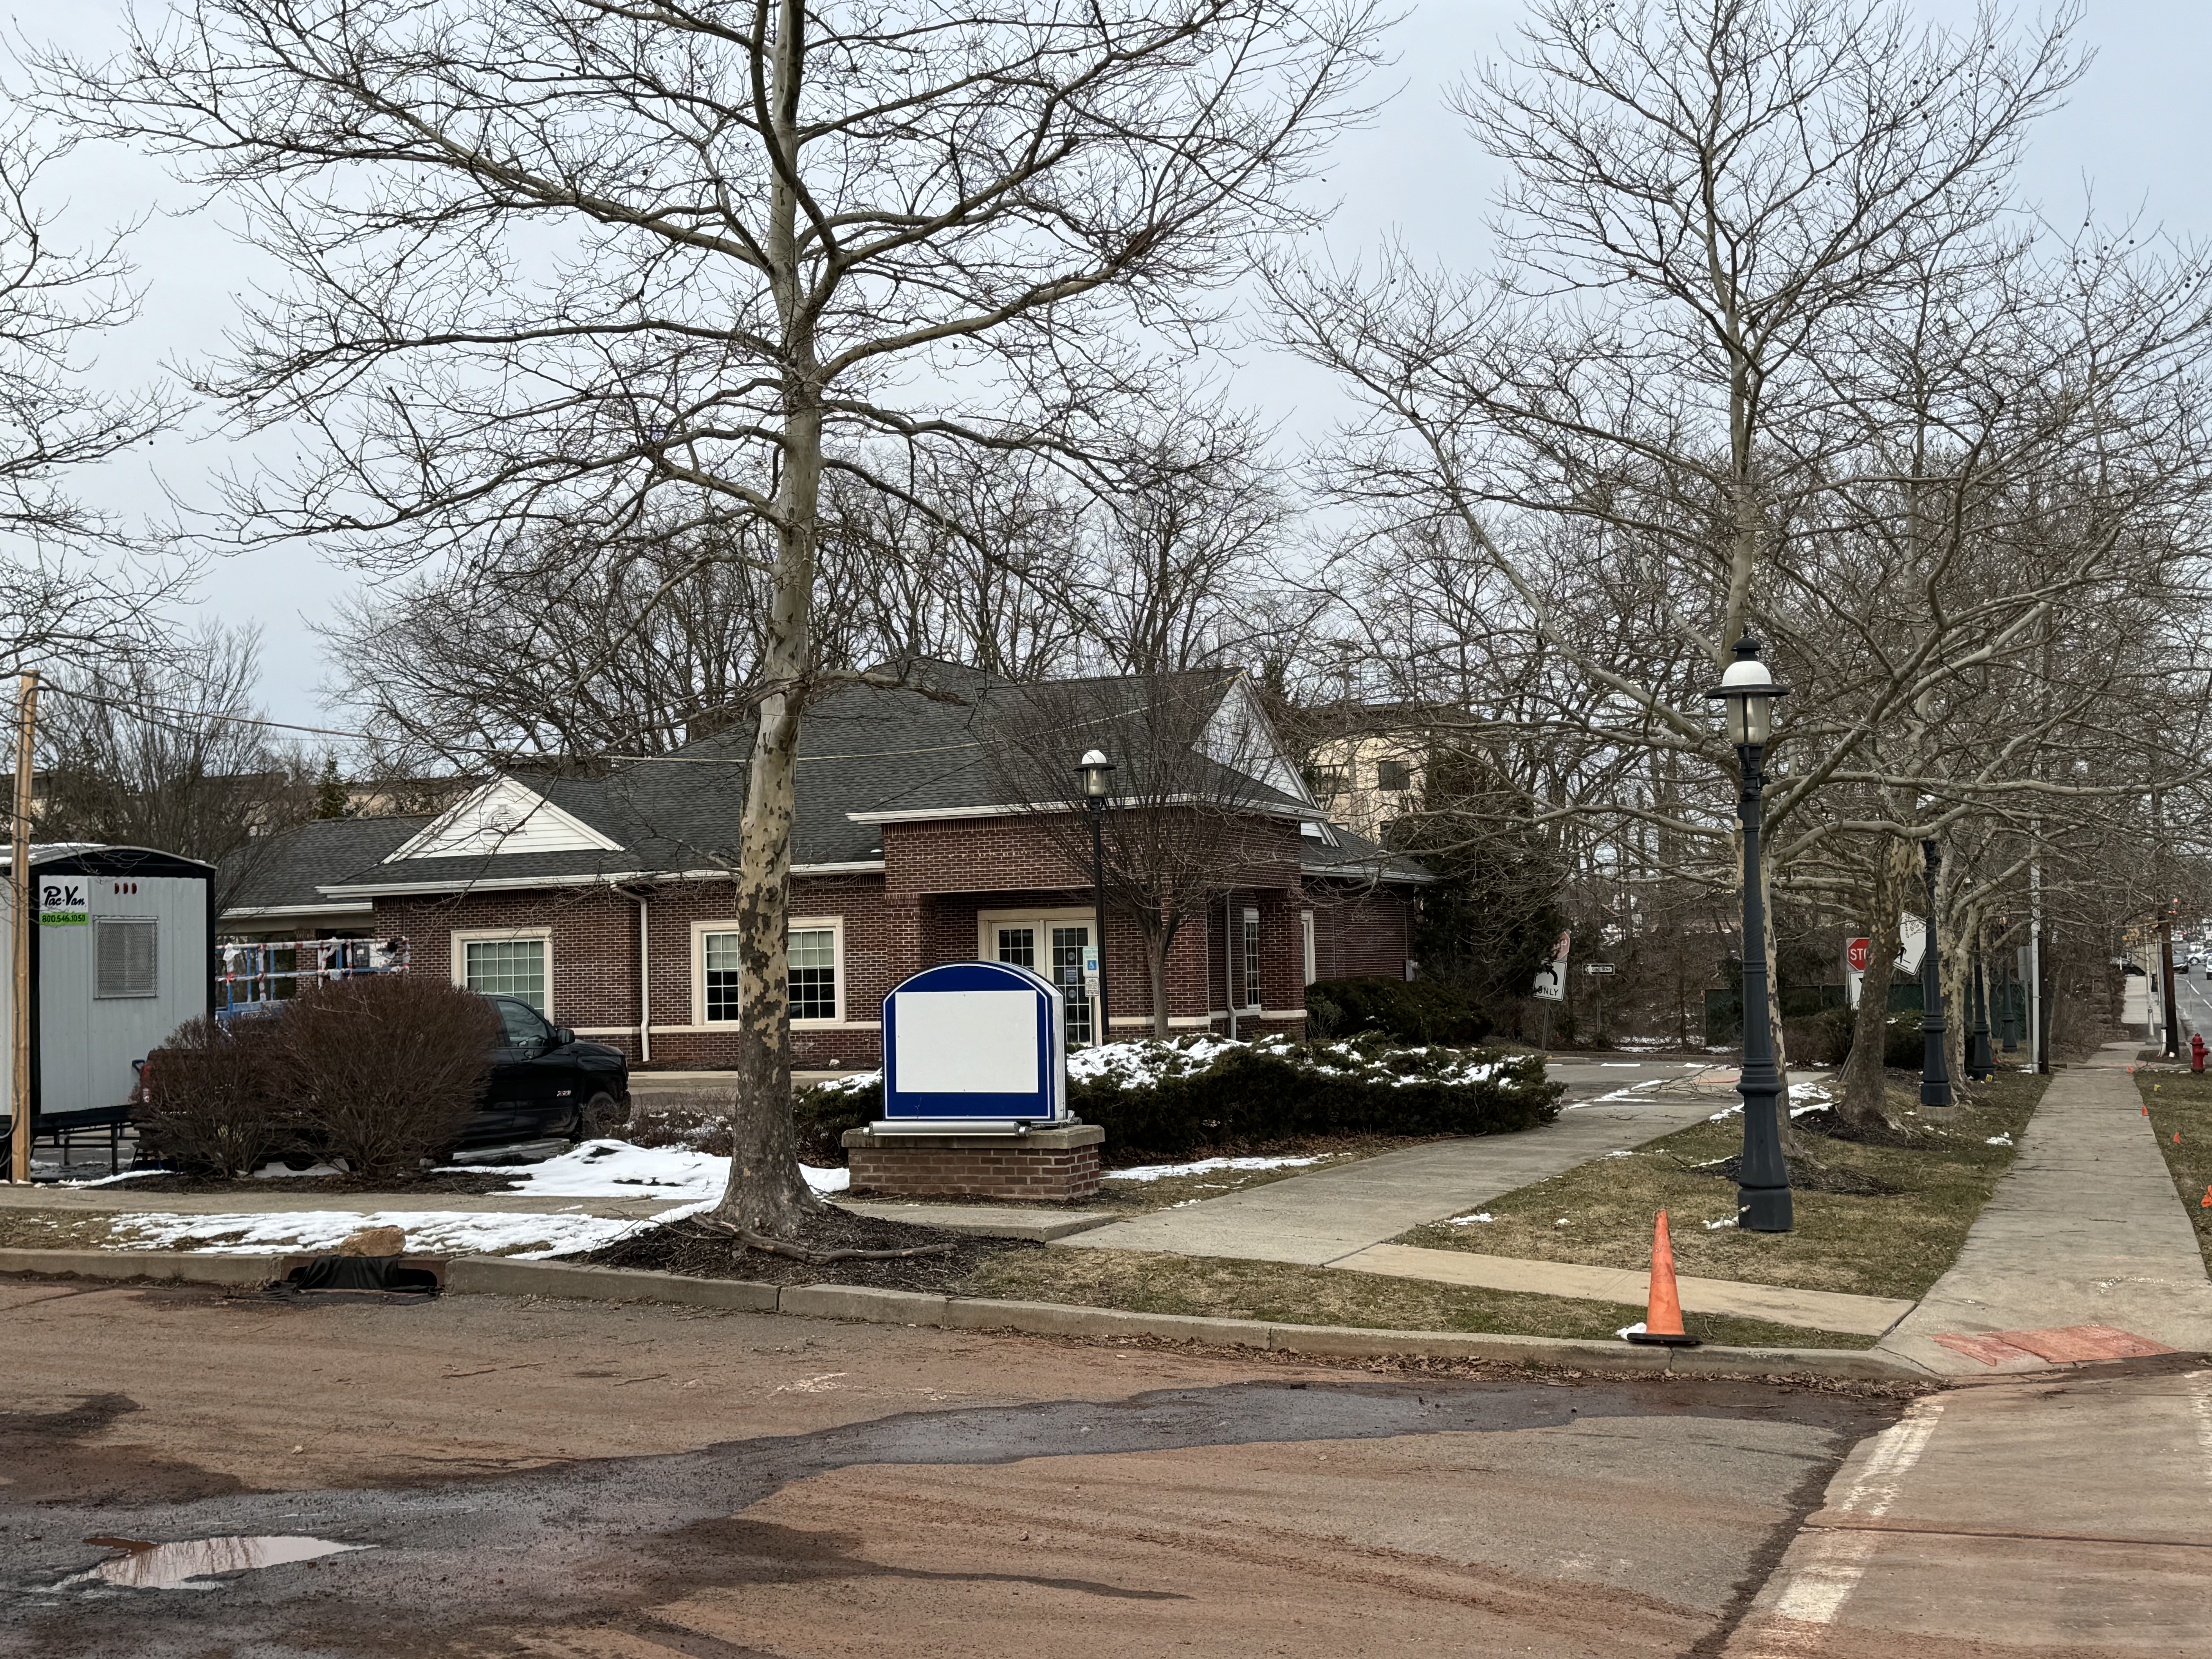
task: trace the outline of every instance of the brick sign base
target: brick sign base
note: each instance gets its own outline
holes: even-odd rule
[[[847,1131],[842,1138],[850,1159],[850,1190],[854,1195],[955,1197],[1065,1201],[1088,1199],[1097,1192],[1101,1176],[1100,1147],[1105,1137],[1101,1126],[1079,1124],[1022,1134],[880,1134],[866,1128]]]

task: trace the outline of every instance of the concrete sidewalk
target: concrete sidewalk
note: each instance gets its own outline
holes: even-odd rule
[[[2132,1372],[1963,1388],[1916,1401],[1894,1426],[1860,1444],[1827,1487],[1823,1507],[1807,1519],[1723,1650],[1732,1659],[1960,1659],[1971,1656],[2179,1656],[2212,1653],[2212,1371],[2170,1362],[2139,1362]]]
[[[1065,1248],[1095,1248],[1324,1265],[1390,1239],[1419,1224],[1442,1218],[1616,1150],[1626,1150],[1702,1120],[1735,1103],[1732,1069],[1692,1067],[1636,1082],[1568,1104],[1554,1123],[1528,1131],[1427,1144],[1154,1213],[1059,1242]]]
[[[2019,1154],[1973,1226],[1955,1263],[1875,1351],[1947,1376],[2042,1370],[2046,1362],[2027,1352],[1988,1363],[1936,1341],[1937,1336],[2042,1332],[2085,1324],[2112,1328],[2185,1352],[2212,1352],[2212,1287],[2194,1234],[2127,1067],[2139,1045],[2127,1042],[2107,1045],[2093,1061],[2055,1076],[2020,1141]]]

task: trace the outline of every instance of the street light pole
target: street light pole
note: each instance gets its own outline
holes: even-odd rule
[[[1937,917],[1940,849],[1933,839],[1923,842],[1928,901],[1923,936],[1922,983],[1923,1006],[1923,1068],[1919,1099],[1923,1108],[1948,1109],[1954,1103],[1945,1048],[1947,1030],[1942,1011]]]
[[[1735,660],[1707,695],[1725,705],[1729,738],[1739,752],[1741,783],[1738,807],[1743,837],[1743,1062],[1737,1087],[1743,1102],[1744,1139],[1738,1179],[1738,1226],[1745,1230],[1781,1233],[1793,1229],[1794,1208],[1787,1164],[1782,1151],[1779,1115],[1783,1081],[1775,1060],[1770,1011],[1761,870],[1763,754],[1770,736],[1773,700],[1784,693],[1759,655],[1759,641],[1746,634],[1736,641]]]
[[[1105,926],[1106,908],[1103,844],[1103,823],[1115,766],[1102,750],[1094,748],[1085,752],[1079,763],[1089,817],[1093,855],[1094,913],[1093,935],[1098,963],[1091,1036],[1094,1046],[1110,1041],[1107,1016],[1107,965]]]

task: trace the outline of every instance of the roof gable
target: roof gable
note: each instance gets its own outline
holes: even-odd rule
[[[445,857],[621,850],[621,844],[552,803],[513,776],[497,777],[466,796],[385,858],[384,863]]]

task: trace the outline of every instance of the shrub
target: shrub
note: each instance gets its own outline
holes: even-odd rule
[[[343,1160],[355,1175],[385,1177],[414,1173],[423,1159],[447,1152],[483,1097],[497,1032],[497,1013],[488,1000],[427,975],[393,973],[324,982],[288,1002],[273,1024],[288,1086],[316,1150]]]
[[[1923,1063],[1924,1048],[1921,1015],[1916,1011],[1891,1012],[1884,1027],[1884,1065],[1887,1067],[1917,1072]],[[1826,1010],[1817,1020],[1806,1023],[1821,1033],[1823,1058],[1815,1063],[1841,1065],[1846,1060],[1853,1045],[1856,1011],[1841,1007]],[[1792,1038],[1791,1055],[1816,1062],[1815,1054],[1808,1050],[1801,1055]]]
[[[1322,1026],[1314,1029],[1316,1037],[1349,1036],[1372,1031],[1410,1043],[1470,1043],[1480,1042],[1493,1028],[1488,1015],[1468,994],[1439,981],[1401,980],[1378,976],[1319,981],[1307,988],[1310,1016],[1318,1001],[1322,1006]]]
[[[1276,1036],[1248,1045],[1206,1038],[1129,1042],[1081,1052],[1070,1063],[1069,1106],[1077,1118],[1103,1127],[1115,1152],[1180,1158],[1206,1146],[1252,1146],[1310,1137],[1369,1134],[1481,1134],[1528,1128],[1556,1119],[1563,1086],[1546,1080],[1543,1056],[1485,1051],[1446,1053],[1393,1046],[1374,1038],[1300,1044]],[[798,1102],[801,1143],[810,1157],[837,1157],[838,1135],[882,1116],[881,1080],[873,1077],[817,1086]]]
[[[183,1024],[152,1055],[146,1073],[143,1098],[132,1112],[143,1153],[187,1174],[220,1178],[250,1170],[293,1147],[295,1125],[280,1093],[274,1019],[248,1019],[228,1028],[204,1017]]]

